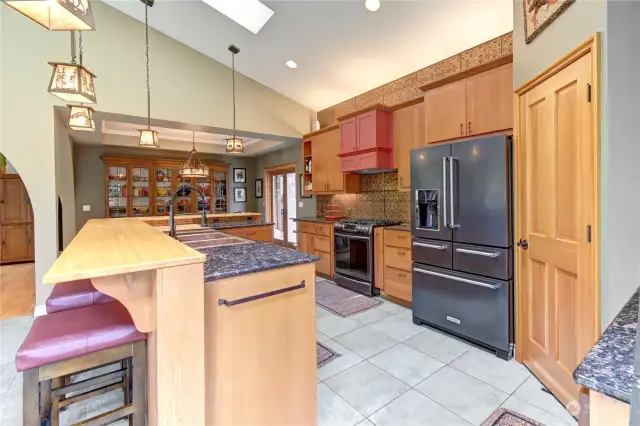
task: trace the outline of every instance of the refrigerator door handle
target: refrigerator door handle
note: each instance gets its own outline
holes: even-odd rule
[[[426,270],[418,268],[413,268],[414,272],[435,276],[442,278],[449,279],[465,283],[490,289],[495,290],[501,287],[502,283],[495,284],[491,284],[485,283],[478,281],[440,273],[434,271]]]
[[[456,248],[456,252],[475,255],[486,257],[495,258],[499,257],[500,253],[496,252],[486,252],[480,251],[461,248]]]
[[[446,248],[446,246],[444,245],[440,245],[424,243],[414,242],[411,244],[414,246],[416,246],[428,248],[432,248],[438,250],[445,250]]]
[[[454,166],[455,160],[453,156],[450,156],[449,159],[450,164],[449,168],[450,198],[450,228],[457,228],[461,226],[455,222],[455,213],[454,209],[455,205],[454,178]]]
[[[448,157],[442,157],[442,174],[443,188],[441,201],[440,201],[443,208],[442,216],[443,220],[443,226],[444,228],[448,227],[447,219],[447,201],[448,203],[447,196],[447,163]]]

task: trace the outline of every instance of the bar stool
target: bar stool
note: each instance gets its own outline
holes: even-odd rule
[[[56,284],[51,294],[46,301],[46,309],[49,314],[82,307],[106,303],[115,301],[114,299],[96,290],[89,279],[79,280]]]
[[[23,426],[39,426],[50,417],[51,426],[59,426],[59,413],[61,408],[120,388],[124,390],[124,403],[122,407],[86,420],[81,423],[102,426],[125,418],[129,418],[129,425],[144,426],[146,422],[146,363],[146,335],[137,331],[127,310],[118,302],[109,302],[60,312],[37,318],[16,356],[16,370],[23,373]],[[124,368],[71,384],[62,383],[61,378],[122,361]]]

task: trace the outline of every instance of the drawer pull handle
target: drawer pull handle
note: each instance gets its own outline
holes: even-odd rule
[[[255,232],[247,232],[246,236],[247,234],[249,236],[250,235],[254,235],[257,233]]]
[[[401,278],[406,278],[406,274],[402,273],[400,273],[397,275]]]
[[[413,268],[413,271],[424,274],[431,275],[447,279],[449,279],[469,284],[487,288],[495,290],[501,287],[501,283],[494,285],[455,276],[443,274],[434,271],[430,271],[417,268]]]
[[[399,251],[396,253],[400,256],[405,256],[406,253],[401,251]]]
[[[305,288],[305,281],[303,280],[300,284],[293,286],[280,289],[268,292],[239,299],[233,300],[219,299],[218,303],[220,307],[223,305],[230,307],[232,306],[250,302],[257,300],[266,298],[277,295],[296,290]]]
[[[426,248],[431,248],[439,250],[444,250],[446,249],[446,245],[441,245],[431,244],[425,243],[413,242],[413,246],[425,247]]]
[[[495,258],[499,257],[500,254],[497,252],[486,252],[480,251],[461,248],[456,248],[456,252],[475,255],[480,256],[486,257]]]
[[[395,238],[402,239],[406,239],[406,236],[402,235],[403,236],[398,236]]]

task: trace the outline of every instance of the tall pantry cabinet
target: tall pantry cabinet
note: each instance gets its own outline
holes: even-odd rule
[[[34,261],[34,239],[33,212],[29,196],[25,187],[18,175],[1,175],[0,180],[0,263],[6,263],[30,261]]]

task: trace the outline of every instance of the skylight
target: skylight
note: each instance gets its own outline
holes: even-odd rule
[[[206,3],[218,11],[255,34],[259,32],[269,19],[273,16],[275,12],[258,0],[202,0]]]

